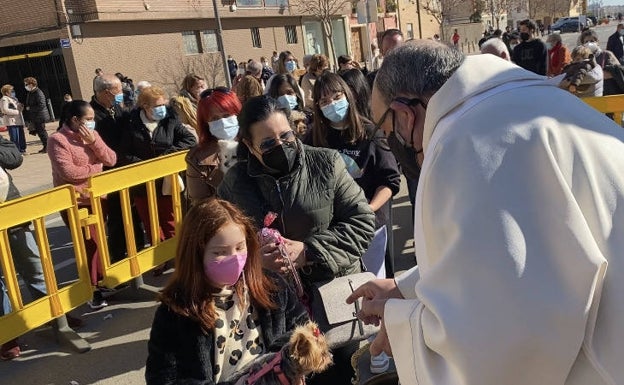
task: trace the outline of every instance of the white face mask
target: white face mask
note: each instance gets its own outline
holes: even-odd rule
[[[33,90],[34,88],[33,86],[29,85],[25,85],[25,89],[29,92]]]
[[[218,139],[223,140],[233,140],[238,133],[239,127],[237,118],[234,114],[232,116],[209,122],[209,132]]]

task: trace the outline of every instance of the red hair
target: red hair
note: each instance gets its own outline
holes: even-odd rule
[[[234,91],[224,92],[215,89],[210,95],[203,98],[198,102],[197,117],[197,123],[200,147],[210,142],[216,142],[218,139],[209,132],[208,122],[215,120],[213,116],[211,116],[210,111],[212,109],[218,109],[229,115],[237,115],[240,113],[242,106]]]
[[[186,215],[180,231],[175,260],[175,270],[171,279],[160,295],[160,300],[173,311],[198,322],[205,333],[213,329],[218,318],[213,294],[222,290],[213,286],[205,274],[203,264],[205,246],[223,226],[233,223],[241,227],[245,235],[247,246],[247,259],[243,272],[245,279],[239,279],[233,288],[240,298],[244,293],[244,286],[246,282],[250,299],[255,305],[267,309],[273,309],[277,307],[270,297],[276,292],[277,287],[270,277],[263,273],[258,236],[251,220],[232,204],[223,200],[212,198],[193,206]]]

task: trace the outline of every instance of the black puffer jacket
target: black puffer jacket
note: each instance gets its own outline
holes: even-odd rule
[[[50,117],[46,102],[46,98],[42,90],[36,87],[33,91],[27,92],[25,101],[24,106],[24,116],[25,120],[35,123],[39,123],[49,121]]]
[[[141,120],[140,113],[141,109],[135,109],[125,118],[120,146],[119,145],[118,161],[117,165],[122,166],[150,159],[188,149],[192,147],[196,144],[196,140],[192,133],[186,129],[178,119],[173,110],[168,108],[166,117],[159,122],[157,127],[150,136],[150,132]],[[132,191],[140,195],[145,195],[145,186],[138,186],[140,187]],[[162,183],[162,179],[157,181],[157,190],[160,194]]]
[[[0,167],[6,170],[10,170],[18,168],[22,163],[23,159],[22,155],[14,143],[0,136]],[[6,201],[21,197],[19,191],[13,182],[11,175],[8,172],[10,183]]]
[[[145,374],[147,385],[162,384],[198,384],[213,385],[214,334],[210,333],[204,334],[197,322],[174,312],[167,305],[161,304],[155,314],[148,345],[148,355]],[[278,288],[272,298],[277,307],[274,311],[257,307],[258,317],[264,344],[269,352],[278,351],[288,340],[292,332],[296,326],[305,324],[309,319],[306,309],[297,298],[295,293],[287,287],[286,282],[275,274],[267,272],[278,284]],[[229,382],[220,382],[221,385],[229,384]]]
[[[273,225],[287,238],[304,242],[308,249],[307,258],[312,264],[311,269],[302,269],[302,279],[308,283],[321,281],[361,271],[361,255],[367,250],[374,233],[375,215],[369,206],[362,190],[347,172],[344,162],[338,152],[329,149],[309,147],[297,141],[300,151],[295,167],[291,173],[277,180],[269,174],[264,173],[261,164],[253,155],[249,155],[247,161],[241,161],[229,170],[218,189],[219,196],[235,204],[246,212],[255,222],[256,226],[262,227],[264,217],[270,210],[280,215]]]

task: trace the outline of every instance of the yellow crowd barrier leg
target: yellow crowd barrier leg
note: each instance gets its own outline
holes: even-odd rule
[[[52,315],[56,317],[64,314],[58,295],[58,287],[55,275],[53,263],[49,249],[46,245],[49,245],[44,218],[38,218],[33,221],[35,229],[35,238],[39,248],[41,261],[46,285],[47,293],[49,297],[51,310]]]
[[[13,311],[15,311],[23,308],[23,302],[20,290],[19,289],[19,284],[12,256],[10,249],[10,245],[8,235],[8,230],[1,230],[0,247],[0,261],[2,266],[2,270],[5,278],[5,283],[6,287]]]

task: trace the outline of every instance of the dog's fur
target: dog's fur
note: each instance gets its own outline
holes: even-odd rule
[[[238,142],[231,140],[218,140],[219,151],[218,155],[219,161],[219,167],[223,174],[227,173],[228,170],[236,164],[238,160],[237,153]]]
[[[240,379],[243,375],[252,375],[261,370],[263,366],[273,360],[276,354],[282,354],[282,359],[280,365],[282,371],[289,381],[291,385],[296,385],[305,384],[305,377],[313,373],[319,373],[325,371],[332,363],[332,356],[328,345],[322,333],[320,333],[317,324],[313,322],[308,322],[307,324],[297,327],[292,334],[288,343],[278,352],[264,355],[254,361],[241,370],[234,376],[233,383]],[[282,385],[274,372],[270,370],[255,382],[256,385]]]

